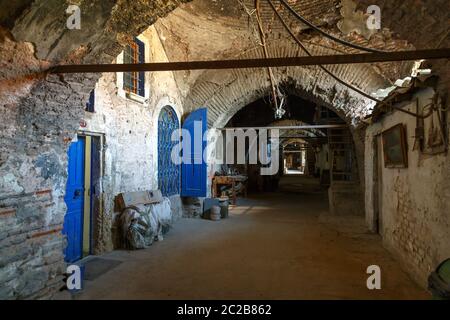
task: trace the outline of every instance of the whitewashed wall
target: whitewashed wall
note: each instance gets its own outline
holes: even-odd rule
[[[126,98],[123,88],[123,74],[104,74],[96,85],[95,92],[95,113],[85,113],[85,121],[87,126],[79,131],[91,132],[104,135],[104,176],[102,180],[104,205],[104,211],[99,219],[101,231],[100,244],[96,249],[97,253],[113,249],[113,241],[114,199],[119,193],[158,189],[158,149],[157,145],[158,127],[158,120],[161,109],[165,106],[171,106],[176,112],[180,121],[183,111],[177,86],[172,72],[158,72],[156,73],[146,73],[146,96],[140,102]],[[146,62],[167,62],[168,60],[155,28],[151,27],[138,37],[146,45]],[[123,63],[123,53],[117,59],[117,63]]]
[[[440,262],[450,257],[450,158],[448,154],[432,155],[424,155],[418,150],[413,150],[415,138],[416,118],[400,112],[394,112],[379,122],[370,126],[366,131],[365,171],[366,193],[366,216],[369,227],[375,230],[374,203],[374,149],[373,142],[377,135],[390,128],[400,123],[406,125],[407,129],[408,155],[408,168],[400,169],[382,168],[381,173],[383,189],[380,204],[382,227],[380,231],[384,245],[400,259],[405,268],[418,283],[425,287],[429,273],[435,269]],[[418,98],[421,106],[427,105],[435,92],[430,89],[420,91],[404,108],[416,113],[415,99]]]

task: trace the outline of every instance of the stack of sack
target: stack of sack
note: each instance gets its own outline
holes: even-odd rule
[[[123,248],[131,250],[142,249],[146,248],[152,245],[154,241],[163,241],[163,235],[167,233],[173,224],[170,199],[163,197],[161,202],[148,204],[142,204],[130,205],[123,210],[119,217],[119,224],[121,228],[121,236]]]

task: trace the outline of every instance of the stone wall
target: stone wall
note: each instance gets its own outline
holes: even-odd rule
[[[92,76],[80,77],[73,75],[63,79],[53,76],[33,75],[29,73],[39,71],[46,64],[33,56],[33,45],[15,42],[8,34],[0,42],[0,62],[2,69],[0,76],[0,112],[3,118],[0,122],[0,298],[47,298],[61,286],[61,276],[64,270],[63,254],[64,242],[61,232],[66,208],[64,201],[64,193],[67,174],[67,146],[76,131],[79,118],[83,111],[84,99],[88,93],[87,87],[92,84]]]
[[[58,63],[110,63],[122,49],[125,40],[142,32],[159,17],[166,15],[185,0],[135,0],[132,6],[125,0],[80,1],[83,16],[82,31],[66,30],[65,10],[70,0],[11,1],[3,6],[0,17],[0,42],[0,143],[0,298],[31,298],[48,297],[58,286],[64,266],[62,252],[64,245],[61,230],[66,208],[63,198],[67,176],[67,148],[79,128],[79,122],[83,115],[84,104],[99,75],[48,75],[44,72],[50,65]],[[195,16],[184,16],[180,10],[173,17],[181,21],[179,25],[170,25],[161,37],[172,61],[177,61],[181,57],[204,59],[227,57],[245,57],[244,51],[255,47],[254,33],[248,27],[248,17],[239,6],[224,5],[225,1],[196,0],[194,5],[185,6],[188,12],[196,12]],[[429,39],[444,40],[441,25],[447,22],[447,10],[442,9],[448,2],[441,0],[404,1],[400,7],[380,0],[384,4],[383,23],[418,47]],[[243,87],[255,78],[245,75],[237,79],[225,77],[218,82],[208,72],[203,80],[195,82],[201,72],[185,81],[186,73],[177,73],[178,86],[183,85],[182,90],[192,103],[203,102],[202,87],[206,87],[206,100],[217,101],[219,115],[223,105],[245,105],[258,95],[253,90],[248,94],[238,96],[235,84]],[[316,23],[336,33],[336,21],[340,19],[335,0],[318,1],[300,1],[297,8]],[[317,86],[310,80],[308,87],[319,95],[331,98],[334,104],[361,107],[360,101],[335,88],[335,83],[321,76]],[[159,108],[174,101],[164,95],[166,82],[159,82],[158,75],[151,75],[155,91],[160,93],[150,97],[149,108]],[[356,38],[364,44],[389,49],[408,47],[402,41],[390,38],[388,30],[371,42]],[[367,76],[363,69],[356,84],[369,91],[378,86],[378,76]],[[338,49],[335,45],[323,41],[306,29],[304,37],[313,46],[328,48],[334,52]],[[134,113],[123,117],[134,120],[145,112],[138,107],[131,107]],[[360,118],[361,108],[349,108],[348,119]],[[308,71],[295,73],[295,78],[311,77],[317,78],[318,73]],[[392,64],[380,65],[376,66],[385,74],[389,70],[401,70]],[[105,222],[104,249],[109,249],[109,226]],[[217,98],[212,92],[224,89],[225,99]],[[388,73],[387,79],[394,79],[403,72]],[[150,180],[149,185],[155,184],[154,175],[145,173]],[[267,88],[267,78],[263,76],[266,80],[257,88]],[[115,183],[111,190],[119,191],[122,187]],[[420,36],[410,30],[424,29]],[[338,68],[340,75],[352,71]],[[121,176],[121,184],[129,178]],[[277,31],[273,39],[280,38]],[[223,28],[226,21],[231,23]]]
[[[111,197],[120,192],[142,189],[152,189],[157,187],[156,172],[157,158],[155,138],[157,118],[162,107],[170,105],[178,112],[181,119],[182,110],[176,86],[170,73],[153,73],[147,77],[148,99],[144,106],[121,99],[117,94],[115,75],[105,75],[99,83],[98,87],[101,98],[97,102],[98,114],[85,115],[83,110],[89,94],[98,76],[89,75],[49,76],[44,79],[42,75],[30,76],[30,72],[39,72],[47,65],[34,57],[33,45],[15,42],[9,35],[2,33],[0,47],[2,54],[0,58],[1,65],[6,67],[0,72],[1,98],[0,110],[3,116],[0,127],[0,298],[15,299],[48,298],[62,285],[61,276],[65,269],[63,254],[65,242],[61,232],[66,208],[64,197],[67,174],[67,149],[74,136],[80,129],[80,120],[84,117],[88,125],[86,129],[105,135],[105,175],[103,183],[105,210],[100,218],[100,236],[96,253],[112,249],[111,229],[113,214]],[[144,34],[150,39],[148,56],[154,61],[168,61],[155,30],[151,28]]]
[[[426,155],[417,150],[413,150],[415,137],[416,118],[400,112],[395,112],[384,117],[381,121],[370,126],[367,130],[366,139],[365,175],[366,185],[366,213],[367,223],[374,232],[377,228],[376,221],[377,206],[380,212],[380,230],[385,246],[396,255],[403,264],[405,268],[422,286],[426,287],[426,279],[430,272],[436,268],[438,263],[450,257],[450,158],[448,153],[433,155]],[[397,124],[402,124],[406,126],[408,146],[408,168],[398,169],[381,167],[380,174],[377,175],[376,152],[374,141],[379,134]],[[429,103],[429,98],[433,96],[434,90],[426,89],[417,94],[410,102],[403,107],[416,113],[415,98],[419,98],[422,106]],[[377,181],[382,183],[382,189],[378,192]],[[381,154],[378,161],[383,161]]]

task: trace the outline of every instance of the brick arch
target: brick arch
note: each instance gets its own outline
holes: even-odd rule
[[[200,107],[207,107],[209,111],[209,125],[214,127],[223,126],[235,113],[248,104],[268,95],[270,91],[270,84],[266,69],[243,69],[218,72],[213,70],[205,72],[198,78],[186,97],[185,104],[186,110],[193,110]],[[297,95],[328,107],[338,114],[351,125],[358,125],[361,119],[370,112],[371,100],[365,98],[337,82],[317,67],[288,67],[274,69],[275,77],[281,87],[289,93]],[[369,93],[373,92],[389,84],[371,65],[338,65],[328,67],[332,72],[344,80]],[[270,56],[299,56],[304,55],[300,48],[293,42],[285,40],[281,40],[272,43],[268,48]],[[264,55],[261,47],[252,47],[242,52],[235,58],[262,58]],[[314,55],[336,54],[334,49],[310,43],[309,48]]]
[[[296,143],[307,143],[307,141],[301,138],[288,138],[290,139],[286,139],[282,140],[281,144],[284,148],[285,147],[291,144]]]
[[[350,127],[353,137],[360,176],[363,176],[364,152],[364,126],[361,120],[370,113],[374,103],[338,83],[328,75],[316,67],[287,67],[274,70],[275,77],[285,93],[295,95],[329,108],[341,117]],[[229,120],[240,110],[249,104],[270,94],[270,83],[265,69],[242,69],[223,71],[219,73],[214,70],[204,72],[193,85],[186,98],[184,107],[187,112],[204,107],[208,108],[208,126],[214,128],[224,127]],[[369,93],[386,86],[388,82],[369,65],[337,65],[329,68],[335,75]],[[298,47],[292,42],[280,40],[268,48],[271,56],[277,56],[283,54],[289,56],[301,54]],[[237,57],[241,58],[263,57],[263,50],[259,47],[254,47],[246,50]],[[317,45],[310,44],[309,48],[313,54],[333,54],[333,49]],[[360,184],[364,189],[364,180]]]
[[[0,13],[0,26],[5,27],[6,31],[0,28],[0,64],[4,65],[0,75],[0,110],[3,118],[0,124],[0,180],[0,196],[4,199],[2,205],[14,207],[14,224],[22,227],[24,232],[38,231],[42,234],[57,232],[65,212],[64,195],[67,158],[67,146],[78,127],[88,95],[100,75],[74,75],[29,77],[33,73],[38,73],[55,63],[110,63],[122,49],[121,44],[132,35],[136,35],[187,0],[134,0],[131,8],[128,1],[122,0],[98,1],[79,1],[90,17],[82,22],[82,31],[76,33],[68,32],[65,27],[65,12],[67,0],[41,1],[24,0],[20,1],[11,1],[6,10]],[[205,73],[192,90],[186,103],[195,109],[197,102],[205,103],[212,99],[216,108],[216,115],[220,116],[223,106],[231,105],[242,106],[261,96],[269,87],[263,76],[252,71],[247,75],[239,74],[236,80],[224,81],[215,79],[213,72]],[[295,81],[292,91],[309,96],[324,104],[328,103],[333,106],[347,105],[339,111],[350,121],[357,119],[366,102],[337,86],[310,68],[294,68],[283,75],[284,69],[280,69],[280,79],[289,83]],[[439,10],[437,2],[445,4],[445,0],[408,0],[403,3],[401,12],[411,18],[408,30],[397,19],[397,3],[390,5],[392,9],[382,16],[387,25],[415,44],[422,38],[439,39],[434,31],[447,22],[446,11],[436,12],[417,10],[417,3]],[[337,0],[314,0],[312,5],[308,2],[297,2],[304,5],[307,18],[315,17]],[[38,283],[44,288],[54,273],[60,274],[64,267],[62,256],[55,256],[50,259],[56,261],[45,275],[48,279],[39,279]],[[377,82],[361,73],[359,85],[367,89],[378,87]],[[424,21],[429,28],[418,37],[412,31]],[[56,289],[56,281],[50,281],[42,294],[46,294]],[[56,238],[51,246],[62,246],[61,234],[54,233]],[[356,69],[339,69],[339,73],[345,78]],[[21,277],[19,283],[28,289],[31,280]],[[228,94],[215,93],[223,85],[229,88]],[[33,223],[27,230],[24,221],[33,215]],[[241,88],[248,84],[249,88],[246,92],[236,87],[234,81],[240,82]],[[433,24],[427,23],[434,14],[438,17]],[[21,274],[26,274],[28,265],[20,267]],[[222,1],[210,1],[211,5],[219,6]],[[271,49],[283,54],[281,47]],[[204,20],[211,18],[205,11]],[[223,74],[233,77],[233,71]],[[233,31],[241,27],[238,23]],[[45,193],[35,193],[42,189]],[[40,247],[33,245],[35,251]]]

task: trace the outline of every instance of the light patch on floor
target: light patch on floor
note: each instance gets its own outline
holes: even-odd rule
[[[328,215],[326,193],[319,193],[313,183],[301,183],[314,192],[262,194],[248,199],[240,199],[239,206],[231,210],[230,218],[219,222],[196,219],[183,219],[168,233],[163,242],[156,243],[149,249],[137,251],[115,251],[103,257],[124,262],[93,281],[87,281],[84,292],[78,295],[76,299],[427,299],[430,295],[419,287],[401,270],[400,266],[382,246],[380,237],[367,232],[360,218],[345,219],[345,217],[333,218]],[[366,288],[367,267],[374,264],[379,265],[382,271],[382,290],[372,292]]]

